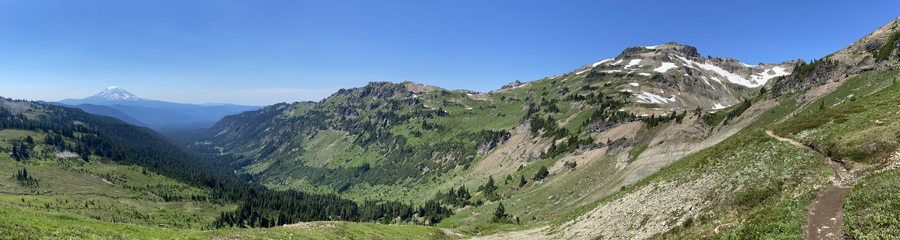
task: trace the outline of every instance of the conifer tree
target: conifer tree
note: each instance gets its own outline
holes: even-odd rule
[[[505,208],[502,203],[501,201],[498,206],[495,210],[493,215],[492,222],[497,223],[503,222],[507,217],[508,216],[505,212]]]
[[[519,187],[523,187],[526,183],[524,176],[525,175],[520,175]]]
[[[533,178],[533,180],[538,181],[543,179],[549,175],[549,172],[546,166],[542,166],[536,173]]]

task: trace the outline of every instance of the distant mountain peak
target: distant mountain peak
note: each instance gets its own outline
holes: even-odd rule
[[[146,100],[135,95],[129,92],[124,89],[117,86],[110,86],[105,90],[89,98],[99,99],[121,101],[141,101]]]

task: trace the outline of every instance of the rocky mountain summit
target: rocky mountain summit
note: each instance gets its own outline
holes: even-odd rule
[[[660,108],[673,109],[692,109],[698,107],[713,109],[719,109],[734,105],[756,93],[750,90],[763,87],[774,78],[789,75],[799,60],[768,64],[760,63],[755,65],[747,64],[731,58],[711,57],[702,57],[695,47],[672,42],[661,45],[629,47],[616,57],[599,61],[579,68],[572,72],[551,78],[565,80],[582,76],[585,83],[600,82],[618,86],[619,90],[632,93],[632,99],[638,102],[653,104]],[[514,83],[503,87],[507,89],[519,85]]]

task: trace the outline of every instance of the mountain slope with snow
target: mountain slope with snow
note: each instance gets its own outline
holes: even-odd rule
[[[582,67],[570,73],[549,78],[565,80],[580,79],[585,82],[616,86],[622,91],[631,92],[635,101],[651,104],[655,104],[657,108],[670,109],[717,108],[734,105],[751,96],[756,89],[768,86],[773,79],[790,74],[797,61],[787,61],[780,63],[751,65],[730,58],[702,57],[695,47],[678,44],[673,42],[654,46],[640,46],[628,48],[615,58],[602,60]],[[662,99],[672,99],[667,102]]]
[[[110,86],[104,91],[93,96],[87,99],[100,99],[114,101],[144,101],[148,99],[140,98],[129,92],[119,87],[115,86]]]
[[[185,129],[189,130],[209,127],[225,116],[261,108],[256,106],[247,106],[228,104],[207,104],[201,105],[176,103],[146,99],[139,97],[124,89],[116,86],[111,86],[99,93],[83,99],[66,99],[58,102],[65,105],[76,107],[93,114],[109,116],[137,125],[150,127],[156,130],[173,129]]]

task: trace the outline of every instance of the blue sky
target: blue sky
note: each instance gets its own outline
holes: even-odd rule
[[[259,105],[321,99],[341,88],[360,87],[371,81],[411,81],[453,89],[489,91],[516,80],[530,81],[567,72],[601,59],[616,57],[625,47],[661,44],[672,41],[697,47],[702,55],[730,57],[750,64],[822,57],[840,49],[898,17],[899,1],[626,1],[230,1],[226,0],[196,1],[73,1],[1,0],[0,5],[0,96],[21,99],[53,101],[91,96],[115,84],[141,97],[176,102],[196,103],[219,102]]]

